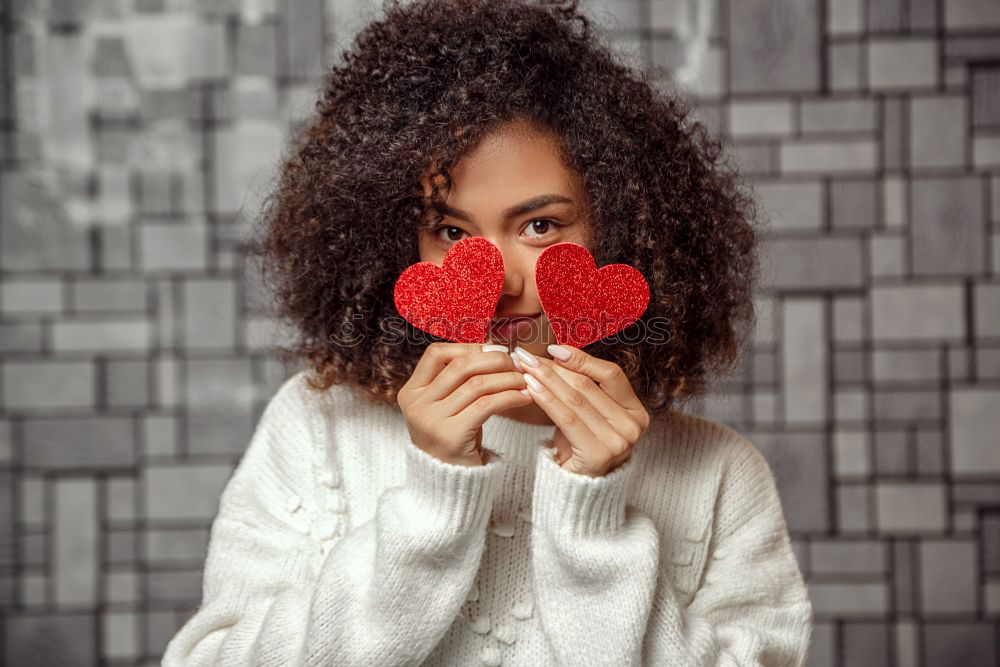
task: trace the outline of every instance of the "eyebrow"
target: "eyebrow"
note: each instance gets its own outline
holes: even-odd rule
[[[546,194],[527,200],[509,208],[504,211],[504,219],[507,220],[554,203],[568,203],[572,204],[573,200],[561,195],[553,194]],[[473,222],[470,214],[461,210],[451,207],[444,203],[438,202],[434,202],[432,207],[444,214],[469,222]]]

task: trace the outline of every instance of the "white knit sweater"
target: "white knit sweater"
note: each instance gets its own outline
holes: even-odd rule
[[[544,442],[553,435],[554,425],[533,425],[493,415],[484,425],[483,446],[499,454],[483,466],[469,467],[442,462],[412,444],[399,408],[373,403],[345,385],[313,393],[302,372],[286,382],[268,405],[246,452],[222,494],[209,539],[201,606],[168,644],[162,665],[533,665],[803,665],[812,631],[812,608],[790,541],[771,469],[758,450],[734,430],[715,421],[677,411],[655,417],[626,462],[604,477],[590,477],[560,469]]]

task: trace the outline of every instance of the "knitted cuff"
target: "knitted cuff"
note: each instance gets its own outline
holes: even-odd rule
[[[485,465],[469,466],[447,463],[426,452],[407,440],[406,450],[406,486],[415,501],[427,516],[436,518],[442,531],[450,533],[460,533],[485,525],[502,478],[503,466],[499,458],[491,457]]]
[[[595,477],[572,472],[560,467],[555,460],[555,447],[542,447],[537,454],[532,506],[533,522],[535,526],[553,532],[564,532],[571,536],[608,535],[617,532],[624,522],[628,483],[635,468],[633,456],[605,476]]]

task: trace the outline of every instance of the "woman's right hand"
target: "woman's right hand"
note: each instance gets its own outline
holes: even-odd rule
[[[482,344],[472,344],[434,342],[427,347],[409,379],[398,392],[397,401],[403,414],[412,442],[422,450],[443,461],[455,464],[475,466],[484,464],[481,444],[483,423],[493,414],[532,403],[533,398],[520,390],[527,388],[522,373],[517,371],[510,355],[500,346],[488,346],[484,352]]]

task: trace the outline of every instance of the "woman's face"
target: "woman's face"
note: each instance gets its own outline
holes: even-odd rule
[[[536,259],[546,247],[559,242],[573,242],[589,248],[589,225],[579,176],[562,163],[557,153],[556,140],[552,135],[540,133],[525,122],[508,124],[486,137],[451,170],[452,185],[443,209],[437,209],[444,216],[434,228],[419,230],[420,259],[441,265],[447,250],[460,240],[474,236],[482,236],[494,243],[502,253],[505,270],[504,286],[494,316],[531,315],[532,319],[517,326],[517,344],[534,354],[547,357],[546,345],[556,342],[551,328],[542,310],[535,287],[534,270]],[[506,346],[512,331],[492,330],[488,342]],[[431,192],[429,181],[424,177],[425,195]]]

